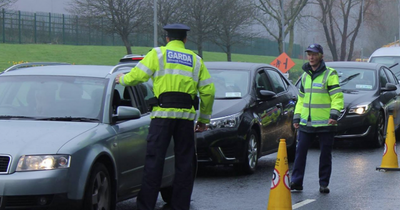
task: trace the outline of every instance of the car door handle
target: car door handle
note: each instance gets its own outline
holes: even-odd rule
[[[278,108],[281,108],[282,106],[282,104],[276,104],[277,109]]]

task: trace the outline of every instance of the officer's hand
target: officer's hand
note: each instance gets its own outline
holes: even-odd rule
[[[119,84],[120,78],[120,77],[124,75],[125,74],[121,73],[120,74],[119,73],[115,79],[115,83]]]
[[[299,123],[293,123],[294,128],[297,129],[299,128]]]
[[[201,132],[206,130],[207,128],[206,124],[199,122],[197,122],[195,128],[195,132]]]
[[[337,124],[337,121],[332,119],[329,119],[328,124],[334,125]]]

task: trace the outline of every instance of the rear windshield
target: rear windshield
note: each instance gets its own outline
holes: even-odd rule
[[[378,57],[372,57],[370,60],[371,63],[378,63],[383,64],[389,67],[396,64],[396,63],[399,64],[391,68],[392,72],[398,77],[400,77],[400,56],[380,56]]]

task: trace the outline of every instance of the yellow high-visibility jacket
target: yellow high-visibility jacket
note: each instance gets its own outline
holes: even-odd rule
[[[201,58],[196,54],[190,50],[186,49],[183,42],[178,40],[172,40],[164,47],[158,47],[153,49],[127,74],[120,78],[120,84],[133,86],[147,81],[151,78],[153,81],[153,89],[155,97],[159,98],[160,94],[167,92],[179,92],[191,94],[193,100],[198,93],[200,100],[199,113],[198,121],[204,123],[209,123],[211,117],[214,100],[215,88],[210,75]],[[196,116],[196,112],[193,107],[191,109],[173,108],[163,108],[158,106],[154,106],[151,114],[151,118],[162,118],[183,119],[194,120]]]
[[[307,132],[332,132],[336,130],[336,125],[332,125],[328,124],[328,120],[331,119],[337,120],[340,115],[340,112],[344,106],[343,94],[340,87],[337,72],[332,68],[326,67],[324,62],[322,62],[319,68],[314,72],[306,68],[306,63],[303,67],[304,72],[301,78],[301,86],[299,90],[298,100],[296,105],[293,122],[300,124],[300,130]]]

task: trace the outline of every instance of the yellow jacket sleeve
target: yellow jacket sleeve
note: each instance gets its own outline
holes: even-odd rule
[[[148,81],[153,75],[155,71],[155,70],[159,68],[159,64],[156,51],[153,49],[133,68],[132,68],[130,72],[121,77],[120,78],[120,84],[124,86],[132,86]]]
[[[198,121],[204,123],[209,123],[211,118],[213,104],[214,102],[215,92],[215,88],[210,75],[202,60],[201,61],[201,65],[199,75],[198,89],[200,98],[200,114],[198,118]]]

